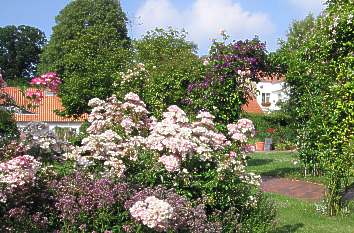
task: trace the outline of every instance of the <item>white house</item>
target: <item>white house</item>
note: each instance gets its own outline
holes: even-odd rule
[[[288,96],[285,85],[285,77],[282,75],[278,74],[268,75],[262,75],[261,73],[259,77],[261,82],[257,83],[257,89],[258,91],[256,99],[263,112],[267,112],[277,110],[281,109],[280,108],[277,104],[278,102],[283,101],[288,99]]]

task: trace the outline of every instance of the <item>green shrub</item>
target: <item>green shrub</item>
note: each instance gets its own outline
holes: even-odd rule
[[[273,140],[273,144],[276,149],[294,149],[296,141],[296,133],[293,127],[293,122],[290,116],[286,113],[277,111],[266,114],[261,114],[243,113],[242,116],[249,119],[253,121],[256,129],[256,141],[263,141],[267,138],[271,137]]]
[[[128,92],[133,92],[139,95],[146,103],[152,113],[158,117],[160,117],[162,113],[169,105],[176,104],[187,111],[196,111],[190,105],[187,88],[194,80],[201,77],[203,69],[202,61],[198,56],[196,50],[196,45],[186,39],[187,34],[183,31],[177,31],[170,28],[168,30],[158,29],[148,32],[139,40],[134,41],[133,45],[134,49],[134,61],[131,62],[131,67],[127,70],[116,77],[116,89],[115,93],[120,97],[124,97]]]
[[[315,174],[324,174],[328,177],[327,208],[329,215],[338,214],[345,203],[342,199],[341,194],[348,184],[348,179],[353,176],[354,158],[350,148],[353,148],[354,108],[354,77],[353,68],[354,62],[353,55],[354,45],[353,41],[354,35],[354,22],[353,18],[354,6],[350,0],[328,0],[326,9],[312,24],[299,39],[290,32],[288,40],[283,47],[283,52],[288,68],[286,76],[290,90],[290,105],[294,108],[290,112],[296,125],[299,143],[299,151],[300,159],[304,163],[306,170]],[[293,26],[294,30],[301,24],[306,25],[312,18],[307,18],[302,23],[298,23]]]
[[[2,146],[13,139],[17,138],[19,133],[17,128],[16,123],[12,114],[8,111],[1,108],[0,109],[0,146]]]

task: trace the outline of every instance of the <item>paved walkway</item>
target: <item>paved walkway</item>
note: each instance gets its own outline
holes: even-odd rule
[[[288,179],[289,178],[267,177],[262,177],[262,182],[261,187],[264,192],[269,192],[276,193],[305,200],[313,201],[318,202],[324,199],[325,191],[325,186],[321,184],[318,184],[304,181]],[[345,200],[349,200],[354,199],[354,186],[345,193],[344,198]]]
[[[261,187],[264,192],[269,192],[276,193],[288,196],[306,200],[313,201],[319,201],[323,199],[325,194],[325,185],[318,184],[297,180],[293,180],[285,178],[267,177],[262,177],[262,182]]]

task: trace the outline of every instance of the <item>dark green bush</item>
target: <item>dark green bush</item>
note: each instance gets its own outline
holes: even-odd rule
[[[17,128],[16,123],[11,112],[8,111],[1,108],[0,109],[0,146],[2,146],[11,140],[17,138],[19,133]]]
[[[276,148],[289,149],[293,149],[296,141],[296,136],[295,131],[293,127],[293,122],[290,116],[282,111],[277,111],[267,114],[261,114],[243,113],[242,117],[252,120],[255,126],[256,130],[256,136],[255,141],[263,141],[270,136],[273,140],[273,144]],[[277,146],[280,145],[280,147]]]

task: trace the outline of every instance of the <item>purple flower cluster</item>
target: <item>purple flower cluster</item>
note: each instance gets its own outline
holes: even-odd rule
[[[58,181],[52,181],[51,186],[55,193],[55,207],[60,214],[61,221],[68,221],[75,224],[80,214],[84,213],[85,214],[94,215],[97,210],[111,207],[115,204],[124,202],[129,194],[128,185],[121,183],[114,183],[112,180],[104,178],[97,179],[89,178],[89,175],[84,173],[76,172],[76,173],[65,177]]]
[[[191,83],[187,88],[188,92],[192,92],[193,90],[202,92],[202,96],[206,96],[209,94],[205,93],[205,89],[213,88],[213,95],[217,95],[221,98],[222,94],[215,92],[214,88],[221,88],[221,91],[228,96],[223,88],[225,83],[231,83],[228,81],[232,80],[232,85],[229,86],[233,89],[228,90],[233,93],[238,92],[243,99],[246,99],[255,92],[255,88],[253,82],[258,81],[257,72],[265,68],[265,44],[260,42],[257,37],[251,40],[239,41],[228,44],[224,42],[215,42],[211,50],[206,67],[206,71],[203,80],[195,83]],[[213,103],[214,107],[219,104]]]
[[[31,226],[37,229],[37,230],[41,229],[46,231],[49,225],[49,220],[47,216],[46,216],[41,212],[35,211],[37,212],[31,213],[29,210],[26,206],[21,206],[19,207],[15,207],[8,210],[2,217],[13,222],[18,224],[18,226],[26,224],[27,223],[24,222],[29,221],[31,222],[33,226]],[[20,232],[14,228],[16,228],[15,224],[9,225],[5,224],[5,225],[0,226],[0,231],[3,232]]]

